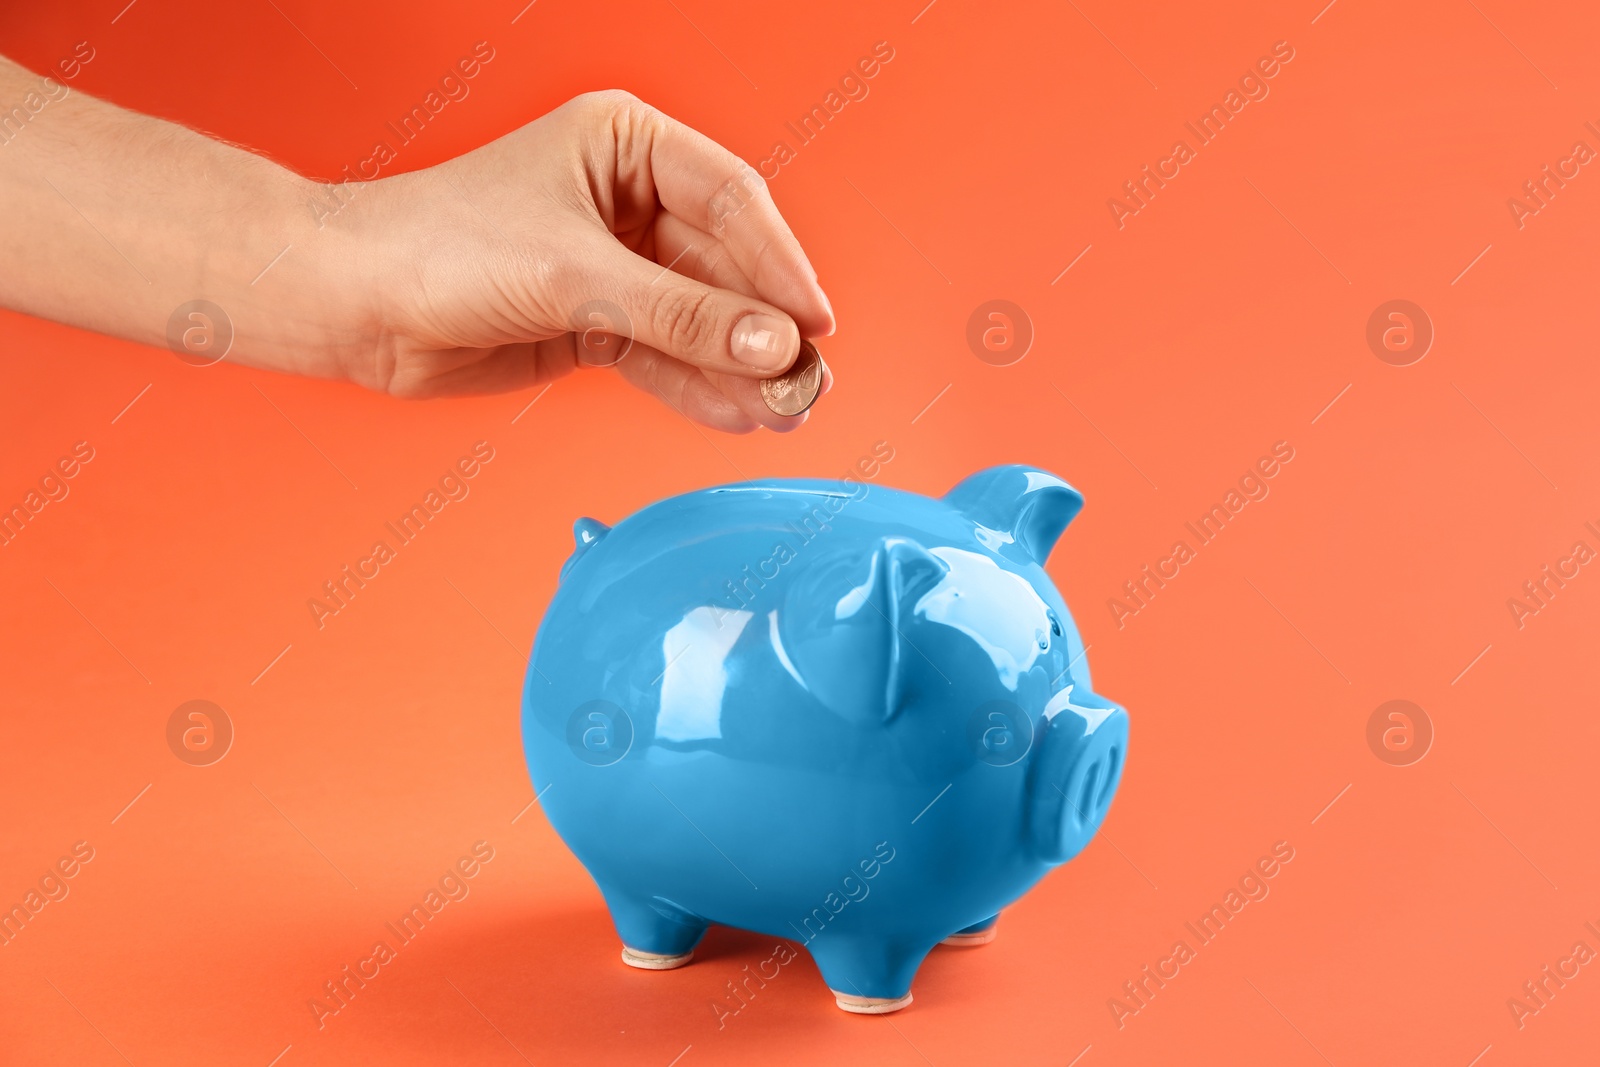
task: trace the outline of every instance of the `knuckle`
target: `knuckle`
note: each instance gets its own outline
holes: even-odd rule
[[[653,326],[657,335],[665,340],[672,351],[703,353],[711,343],[717,332],[711,294],[704,289],[685,287],[668,294],[655,305]]]
[[[587,92],[573,98],[565,106],[571,108],[584,124],[595,128],[626,127],[634,124],[648,106],[631,93],[621,89],[606,89]]]
[[[752,257],[759,267],[766,267],[769,262],[769,253],[773,251],[774,239],[770,233],[763,232],[760,236],[753,252]]]
[[[766,179],[754,168],[740,160],[738,168],[730,181],[740,186],[748,197],[758,200],[770,199],[770,191]]]
[[[585,122],[592,130],[601,133],[602,153],[614,159],[619,170],[633,173],[648,161],[651,145],[661,126],[662,116],[658,110],[626,90],[610,89],[585,94],[581,99],[587,101],[584,107]]]
[[[613,122],[633,127],[647,127],[655,118],[658,113],[652,106],[626,90],[614,89],[599,91],[596,95],[600,98],[599,102]]]
[[[705,278],[718,287],[726,289],[738,289],[738,273],[736,267],[730,264],[726,247],[718,243],[710,252],[698,256],[699,267]]]
[[[574,99],[589,106],[611,110],[619,109],[640,103],[639,99],[633,94],[625,90],[612,88],[584,93]]]

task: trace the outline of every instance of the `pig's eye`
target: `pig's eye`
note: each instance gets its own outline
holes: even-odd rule
[[[1051,631],[1054,636],[1058,637],[1062,636],[1063,632],[1061,624],[1054,611],[1048,612],[1051,625]]]

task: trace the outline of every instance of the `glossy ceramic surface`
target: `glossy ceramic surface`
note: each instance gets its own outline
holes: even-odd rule
[[[549,820],[595,878],[632,960],[684,957],[713,921],[804,943],[835,993],[870,999],[903,998],[924,955],[948,935],[986,929],[1000,910],[1085,846],[1101,823],[1121,777],[1128,721],[1123,709],[1093,692],[1080,635],[1042,564],[1083,499],[1050,473],[1008,465],[974,474],[941,499],[847,481],[770,481],[711,488],[656,503],[612,527],[585,518],[535,642],[524,692],[523,737],[533,782]]]

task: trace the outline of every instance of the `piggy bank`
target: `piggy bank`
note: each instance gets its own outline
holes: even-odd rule
[[[1012,464],[975,473],[939,499],[848,480],[772,480],[708,488],[653,504],[611,527],[584,517],[535,641],[525,684],[522,729],[534,789],[552,825],[595,879],[619,934],[625,964],[656,971],[684,965],[711,922],[803,943],[842,1009],[870,1015],[906,1006],[915,970],[937,945],[986,942],[1002,909],[1087,845],[1106,815],[1123,770],[1128,730],[1126,711],[1093,691],[1080,634],[1042,564],[1083,501],[1076,489],[1047,472]]]

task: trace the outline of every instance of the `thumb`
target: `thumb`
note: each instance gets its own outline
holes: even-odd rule
[[[677,359],[703,369],[748,377],[768,377],[781,373],[796,359],[801,338],[795,322],[779,308],[737,292],[713,287],[675,273],[632,252],[608,234],[593,248],[582,276],[590,293],[603,293],[620,308],[626,321],[607,332],[620,333]]]

